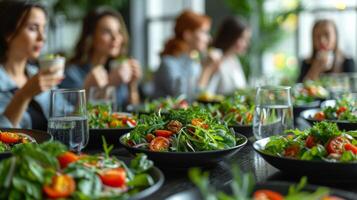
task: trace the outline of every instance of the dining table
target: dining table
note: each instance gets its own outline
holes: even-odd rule
[[[230,157],[225,159],[216,165],[211,167],[201,169],[204,171],[208,171],[210,175],[210,184],[215,187],[219,188],[230,183],[232,180],[231,169],[233,164],[239,166],[240,170],[245,173],[253,173],[256,182],[279,181],[298,183],[302,177],[299,175],[291,174],[282,172],[272,166],[263,159],[253,148],[254,137],[250,137],[248,143],[239,151]],[[188,176],[188,169],[173,169],[165,167],[159,167],[162,171],[164,173],[165,179],[164,183],[160,189],[150,196],[144,199],[147,200],[160,200],[165,199],[175,194],[183,191],[192,189],[195,187]],[[329,179],[329,177],[317,178],[308,177],[308,184],[331,187],[337,189],[356,193],[356,200],[357,198],[357,180],[339,180]],[[112,151],[112,155],[129,158],[133,156],[128,151],[123,148],[117,148]],[[298,125],[298,129],[304,129],[309,127],[309,125],[301,119]],[[87,150],[88,153],[98,153],[98,150]]]

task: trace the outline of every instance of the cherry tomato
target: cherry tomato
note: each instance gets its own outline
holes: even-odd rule
[[[263,189],[261,190],[256,190],[258,191],[254,192],[253,197],[254,200],[283,200],[284,198],[280,193],[270,190]]]
[[[71,163],[78,161],[80,158],[79,156],[69,151],[65,152],[58,156],[57,158],[60,164],[61,168],[65,168]]]
[[[134,127],[138,124],[137,123],[134,119],[128,118],[127,119],[126,124],[130,127]]]
[[[70,196],[75,190],[76,185],[74,180],[71,176],[67,175],[57,175],[52,178],[52,183],[49,185],[45,185],[43,189],[44,192],[48,198],[53,199],[62,198],[66,198]]]
[[[317,120],[319,120],[320,121],[325,119],[325,114],[321,111],[319,112],[318,112],[314,115],[314,119]]]
[[[151,143],[150,142],[156,137],[152,134],[150,133],[146,135],[146,138],[147,142]]]
[[[247,122],[247,124],[251,123],[253,119],[253,117],[252,113],[247,113],[247,118],[246,116]]]
[[[344,106],[340,106],[336,112],[337,115],[339,115],[347,110],[348,109]]]
[[[150,142],[149,147],[149,149],[152,151],[164,151],[168,150],[170,143],[170,142],[167,138],[160,136],[159,136],[155,138]]]
[[[298,154],[300,150],[300,147],[297,145],[292,145],[288,147],[284,150],[284,156],[289,157],[296,157]]]
[[[111,121],[109,125],[110,128],[116,128],[121,126],[122,125],[120,121],[121,120],[114,119],[116,120]]]
[[[114,169],[106,169],[99,173],[99,176],[103,183],[104,184],[108,186],[115,187],[124,187],[126,183],[126,173],[124,169],[125,168],[116,168]]]
[[[110,114],[106,111],[102,112],[102,114],[103,118],[107,118],[109,115]]]
[[[154,131],[156,135],[156,136],[160,136],[168,138],[169,137],[173,134],[175,134],[171,131],[167,130],[156,130]]]
[[[239,124],[242,120],[242,116],[238,114],[236,117],[236,120]]]
[[[326,147],[327,151],[330,155],[332,153],[342,154],[342,153],[344,150],[345,144],[346,144],[350,143],[348,139],[342,136],[338,136],[338,137],[333,138],[329,140]]]
[[[310,135],[311,136],[308,136],[305,142],[305,146],[309,148],[311,148],[315,146],[316,145],[315,138],[314,137]]]
[[[203,127],[201,128],[208,129],[209,127],[209,125],[208,124],[204,124],[202,119],[196,118],[191,120],[191,124],[194,126]]]
[[[318,91],[316,87],[308,87],[307,90],[309,96],[316,96],[316,95]]]
[[[348,143],[344,145],[345,150],[347,151],[351,151],[355,154],[357,154],[357,147],[354,145],[350,143]]]
[[[18,134],[9,132],[1,132],[0,135],[0,141],[4,142],[5,143],[12,144],[10,143],[15,143],[19,142],[21,138]]]
[[[185,100],[181,100],[179,104],[179,108],[184,109],[188,108],[189,106],[188,102]]]

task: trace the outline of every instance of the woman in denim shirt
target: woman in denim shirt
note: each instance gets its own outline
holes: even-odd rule
[[[207,85],[211,77],[217,70],[220,62],[218,58],[210,57],[203,62],[200,62],[199,58],[199,54],[205,53],[210,39],[209,31],[210,29],[210,20],[208,16],[198,14],[188,10],[186,10],[177,18],[174,31],[175,33],[174,37],[167,42],[163,51],[161,54],[161,64],[154,77],[155,92],[154,97],[177,96],[183,94],[185,94],[189,99],[195,96],[199,89],[204,89]]]
[[[45,36],[46,14],[45,10],[41,5],[29,2],[15,1],[1,1],[0,6],[0,62],[1,60],[0,71],[0,127],[14,127],[29,128],[47,130],[47,120],[49,112],[49,90],[59,83],[63,78],[56,75],[57,68],[49,68],[38,71],[37,68],[28,64],[28,60],[37,59],[44,44]]]
[[[91,87],[100,87],[113,86],[117,87],[117,98],[122,105],[124,100],[134,104],[139,103],[138,82],[141,77],[141,68],[138,62],[133,59],[126,59],[123,63],[111,61],[118,60],[118,58],[125,56],[128,44],[128,36],[124,22],[120,14],[114,10],[104,7],[99,7],[91,12],[85,17],[80,38],[75,49],[75,56],[69,61],[70,65],[66,68],[65,73],[66,77],[60,86],[64,88],[84,88],[88,91]]]

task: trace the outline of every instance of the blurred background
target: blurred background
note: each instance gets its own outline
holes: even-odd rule
[[[130,54],[141,62],[145,76],[144,81],[150,80],[152,73],[158,68],[160,61],[159,54],[163,47],[164,43],[172,34],[175,17],[184,9],[191,9],[197,12],[209,15],[214,20],[210,34],[214,35],[218,25],[227,15],[238,15],[246,19],[252,28],[253,34],[249,51],[241,60],[247,78],[251,82],[262,77],[271,80],[290,82],[294,82],[299,72],[298,68],[301,59],[308,57],[311,53],[311,29],[315,20],[325,18],[334,20],[337,25],[339,33],[339,46],[345,54],[357,61],[357,0],[231,0],[98,0],[41,0],[49,7],[51,20],[48,31],[48,41],[43,53],[62,53],[67,56],[71,55],[73,47],[77,40],[81,25],[81,20],[86,13],[93,8],[100,5],[109,5],[122,13],[128,26],[131,43]]]

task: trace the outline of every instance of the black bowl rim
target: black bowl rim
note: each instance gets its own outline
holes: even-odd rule
[[[227,148],[228,149],[216,150],[206,151],[188,152],[158,152],[152,151],[145,149],[132,147],[126,144],[122,141],[124,137],[127,137],[130,133],[130,132],[121,136],[119,140],[120,142],[125,148],[138,150],[142,152],[153,154],[162,155],[162,154],[171,155],[195,155],[206,154],[224,152],[234,150],[242,147],[247,144],[248,140],[245,136],[239,133],[235,133],[236,137],[240,137],[244,139],[244,142],[233,147]]]
[[[344,124],[351,124],[355,125],[356,124],[357,126],[357,122],[351,122],[344,120],[327,120],[329,119],[323,120],[316,120],[312,118],[308,117],[305,117],[305,115],[308,115],[304,113],[311,112],[318,112],[322,110],[320,109],[309,109],[302,111],[300,115],[300,117],[301,117],[306,120],[313,122],[319,122],[324,121],[337,123]]]
[[[282,157],[269,154],[263,151],[258,144],[258,143],[262,143],[268,140],[270,140],[271,137],[267,137],[256,141],[253,144],[253,149],[257,152],[262,155],[279,159],[289,161],[304,163],[326,163],[326,165],[332,165],[337,166],[335,165],[346,166],[357,166],[357,161],[355,162],[331,162],[320,160],[305,160],[297,159],[286,157]]]

